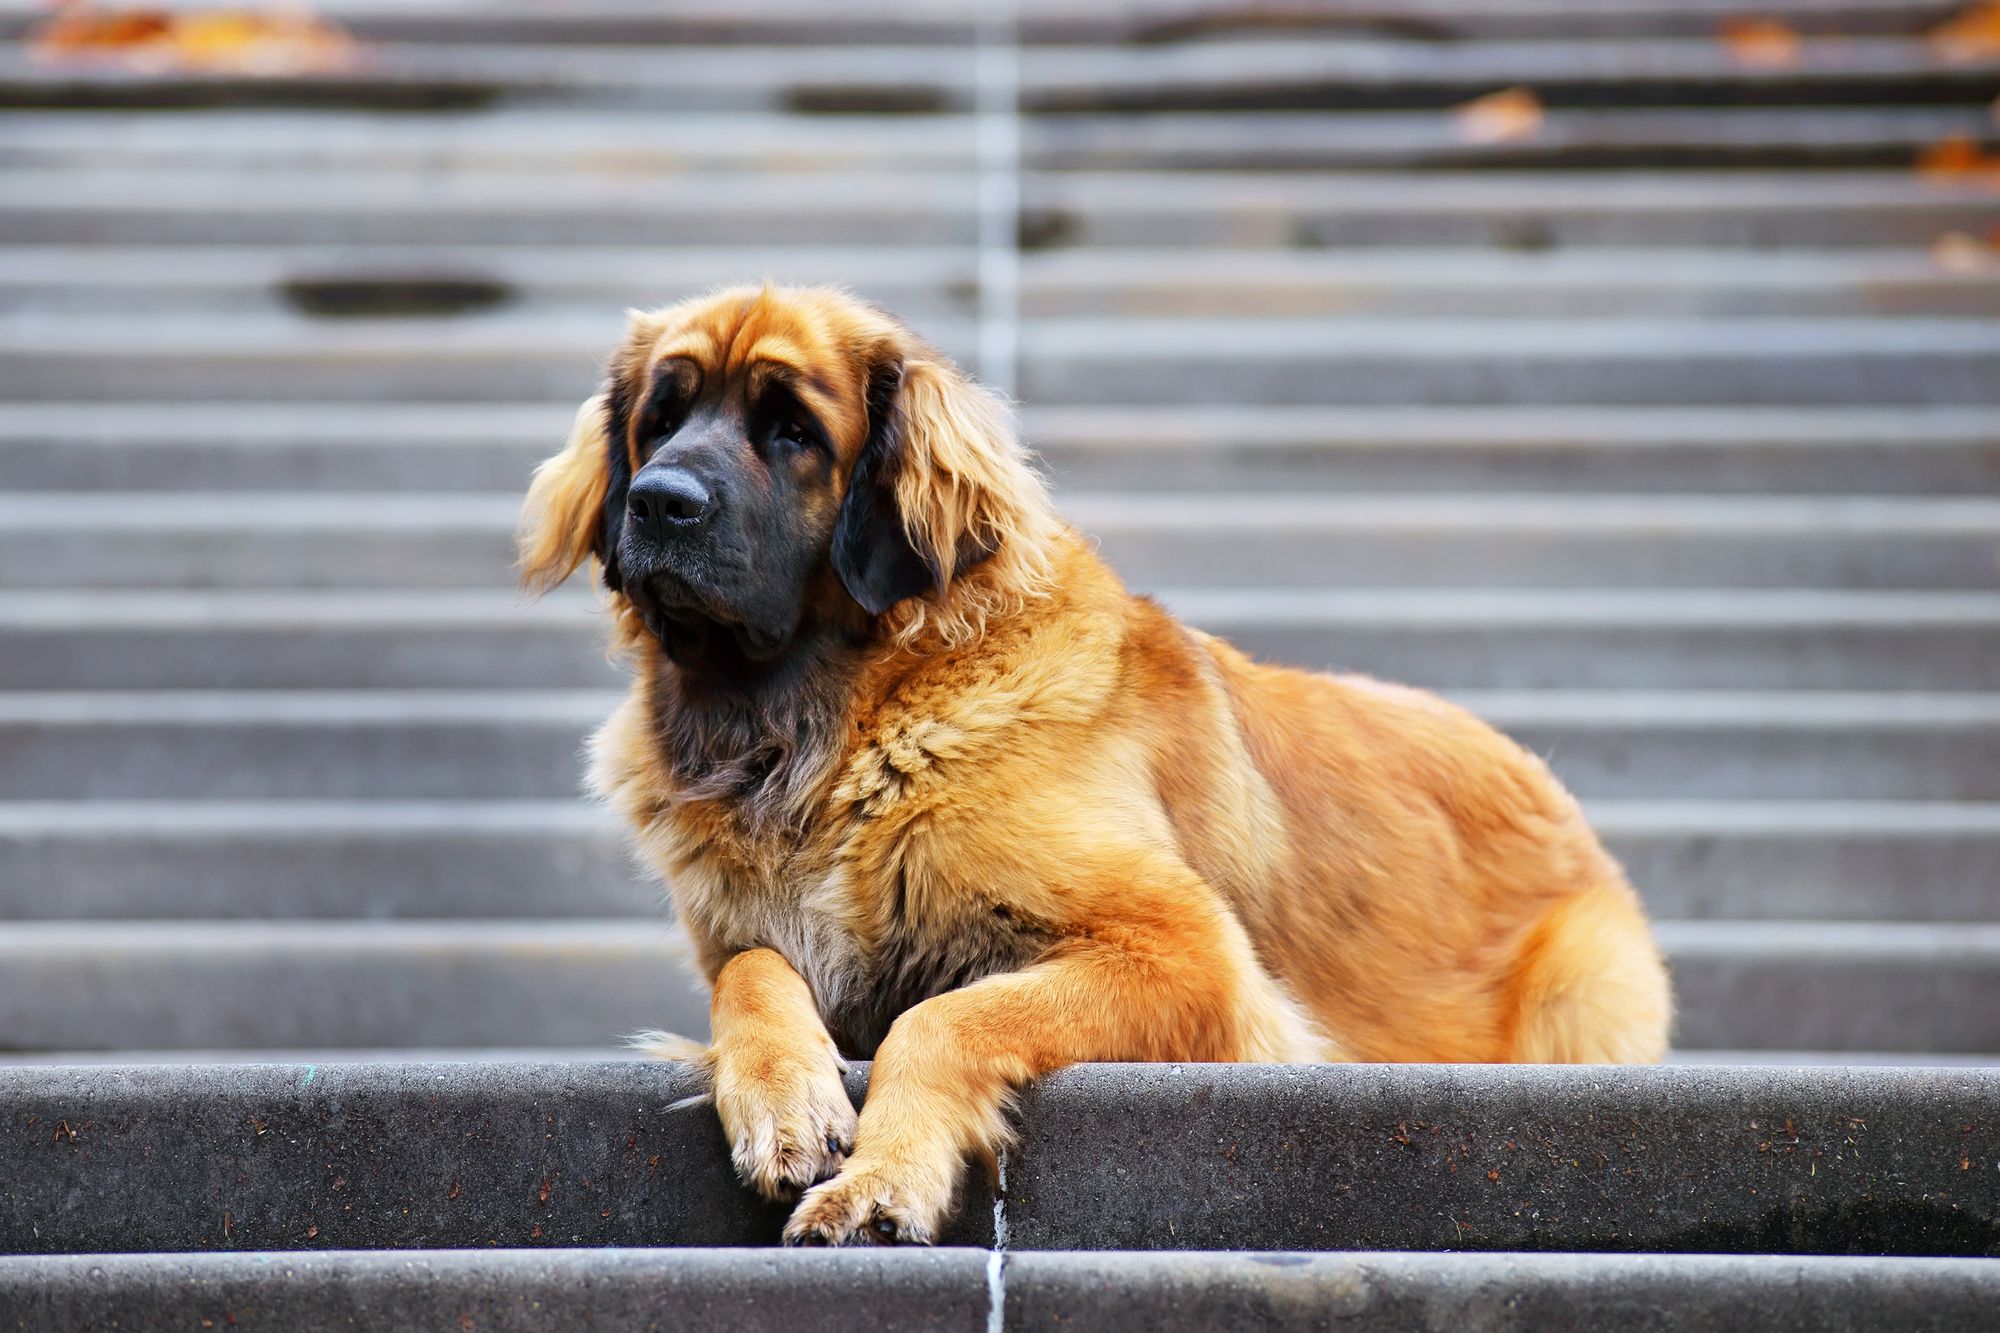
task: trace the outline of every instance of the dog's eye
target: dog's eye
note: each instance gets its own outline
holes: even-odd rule
[[[801,450],[811,447],[815,437],[805,425],[796,419],[785,419],[774,429],[772,441],[775,446],[795,450]]]

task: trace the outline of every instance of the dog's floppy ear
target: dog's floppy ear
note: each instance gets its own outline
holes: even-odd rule
[[[615,591],[620,587],[615,551],[629,478],[629,464],[624,446],[626,399],[622,378],[615,375],[606,389],[582,404],[565,448],[536,468],[525,502],[518,537],[518,566],[523,586],[539,594],[563,582],[588,556],[595,556],[602,567],[606,586]]]
[[[886,354],[871,369],[868,387],[868,435],[850,473],[833,540],[833,564],[850,596],[877,616],[910,598],[942,598],[955,579],[1006,549],[1008,573],[1023,582],[1040,570],[1049,518],[1045,493],[1016,438],[1003,401],[943,361],[897,352]]]
[[[933,591],[941,582],[934,552],[919,550],[900,509],[896,494],[906,430],[900,399],[905,367],[899,358],[878,364],[871,371],[867,391],[868,435],[852,469],[834,533],[832,555],[835,568],[851,597],[876,616],[901,600]]]
[[[1010,540],[1026,540],[1046,504],[1040,480],[1029,466],[1001,400],[944,362],[891,354],[875,363],[868,377],[868,437],[854,463],[834,533],[834,567],[855,600],[875,615],[911,597],[938,594]]]

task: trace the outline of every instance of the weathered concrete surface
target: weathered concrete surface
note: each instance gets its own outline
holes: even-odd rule
[[[1016,1249],[1325,1249],[1715,1251],[1851,1254],[2000,1255],[2000,1071],[1472,1066],[1099,1066],[1072,1070],[1029,1090],[1021,1103],[1022,1142],[1009,1167],[1008,1233]]]
[[[451,1251],[398,1254],[344,1252],[304,1255],[127,1255],[0,1260],[0,1323],[34,1329],[135,1328],[278,1330],[288,1333],[365,1329],[477,1329],[482,1333],[575,1328],[729,1333],[748,1328],[797,1333],[821,1330],[984,1330],[987,1326],[986,1255],[973,1249],[800,1251],[569,1249],[544,1251]]]
[[[1630,1330],[1764,1330],[1988,1329],[2000,1295],[2000,1265],[1964,1260],[1800,1259],[1765,1256],[1142,1254],[1023,1254],[1010,1257],[1006,1275],[1006,1328],[1013,1330],[1088,1328],[1112,1333],[1169,1328],[1212,1330],[1337,1329],[1350,1333],[1465,1333],[1469,1330],[1588,1328]]]
[[[713,1106],[687,1102],[702,1086],[680,1066],[645,1063],[547,1065],[498,1064],[0,1069],[0,1252],[48,1254],[71,1252],[774,1244],[789,1210],[762,1203],[736,1182]],[[990,1236],[991,1206],[976,1188],[954,1239],[982,1243]],[[849,1088],[858,1098],[864,1076],[855,1074]]]
[[[973,1249],[791,1251],[612,1249],[69,1256],[0,1259],[0,1315],[28,1327],[228,1327],[310,1333],[359,1327],[521,1330],[584,1326],[602,1330],[958,1330],[1087,1328],[1105,1330],[1481,1330],[1595,1327],[1633,1329],[1985,1330],[2000,1292],[2000,1266],[1973,1260],[1809,1258],[1762,1256],[1460,1255],[1243,1253],[1013,1254],[994,1272],[987,1253]]]
[[[1013,1249],[1537,1250],[2000,1255],[2000,1071],[1416,1066],[1090,1066],[1051,1077],[1022,1098],[1020,1147],[1008,1156],[1007,1236]],[[712,1108],[683,1102],[699,1089],[677,1066],[630,1064],[0,1069],[0,1253],[770,1244],[784,1217],[736,1185]],[[953,1241],[990,1241],[992,1211],[976,1174]]]

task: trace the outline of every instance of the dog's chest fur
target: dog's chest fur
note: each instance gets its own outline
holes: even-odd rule
[[[808,981],[830,1032],[844,1053],[857,1059],[871,1056],[895,1018],[913,1005],[996,972],[1014,970],[1039,953],[1045,941],[1010,913],[954,893],[932,908],[916,904],[894,883],[884,883],[818,856],[804,856],[772,875],[710,872],[699,860],[674,880],[673,892],[691,929],[702,923],[728,953],[759,946],[775,949]]]
[[[800,718],[777,763],[747,768],[737,760],[698,771],[668,752],[677,730],[641,695],[613,716],[596,742],[595,786],[632,821],[639,851],[666,880],[679,913],[703,960],[713,967],[730,954],[761,946],[776,950],[808,981],[829,1031],[845,1054],[861,1059],[871,1055],[897,1016],[918,1002],[990,974],[1022,967],[1047,945],[1047,935],[992,898],[989,886],[952,884],[949,834],[923,800],[924,790],[955,775],[940,773],[903,728],[889,746],[852,736],[845,718]],[[918,821],[925,827],[921,851],[909,832]],[[713,779],[725,771],[737,774],[728,784]]]

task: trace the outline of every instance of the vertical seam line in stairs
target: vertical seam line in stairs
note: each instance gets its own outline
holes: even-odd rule
[[[989,1304],[987,1327],[988,1333],[1003,1333],[1004,1323],[1007,1222],[1005,1211],[1007,1192],[1006,1168],[1007,1156],[1005,1147],[996,1151],[996,1184],[993,1211],[993,1243],[987,1259],[986,1273]]]
[[[983,7],[975,34],[974,115],[978,191],[977,312],[977,369],[982,380],[1012,400],[1017,391],[1019,254],[1018,250],[1021,128],[1019,110],[1020,55],[1018,21],[1014,0],[992,0]]]

